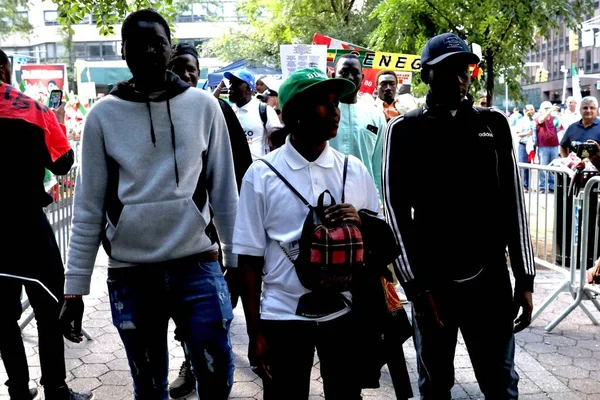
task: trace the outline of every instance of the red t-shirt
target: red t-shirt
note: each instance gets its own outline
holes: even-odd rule
[[[537,128],[537,147],[555,147],[559,145],[558,135],[557,134],[558,132],[556,127],[554,124],[554,118],[550,118],[545,120],[540,124],[538,121]]]

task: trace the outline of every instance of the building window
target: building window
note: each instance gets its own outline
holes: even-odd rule
[[[585,53],[585,71],[587,72],[591,70],[592,66],[592,57],[591,50],[586,50]]]
[[[54,10],[54,11],[48,10],[50,11],[44,11],[44,17],[45,25],[50,26],[55,25],[59,25],[58,18],[58,12]]]
[[[96,60],[101,59],[101,45],[98,43],[87,43],[86,46],[86,59],[91,60]]]
[[[116,46],[116,42],[108,42],[102,44],[102,56],[104,60],[117,58]]]
[[[78,24],[83,25],[87,25],[91,24],[91,18],[90,14],[85,14],[81,21],[79,22],[78,23]]]
[[[75,58],[77,58],[84,59],[86,56],[85,43],[75,43],[73,46],[73,54]]]
[[[112,41],[105,42],[97,42],[75,43],[74,46],[74,54],[75,58],[93,61],[108,60],[118,60],[120,57],[120,42]]]
[[[56,48],[55,43],[47,43],[46,46],[46,58],[49,59],[55,59],[56,57]]]

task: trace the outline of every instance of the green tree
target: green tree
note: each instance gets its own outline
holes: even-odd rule
[[[0,0],[0,37],[2,37],[14,33],[27,33],[31,31],[32,27],[28,21],[27,17],[19,12],[23,9],[27,9],[27,0]]]
[[[586,12],[593,9],[592,1],[588,0],[489,0],[483,1],[461,0],[387,0],[376,8],[371,17],[381,22],[370,38],[370,47],[376,50],[397,51],[418,54],[428,38],[444,32],[453,32],[470,43],[478,43],[482,48],[488,103],[493,99],[495,76],[506,71],[510,89],[520,91],[519,79],[524,75],[524,61],[528,52],[536,47],[535,38],[541,36],[548,37],[551,31],[559,27],[559,20],[565,21],[568,27],[574,29],[580,24]]]
[[[382,0],[365,0],[359,8],[354,0],[242,0],[238,9],[240,15],[249,24],[232,30],[226,35],[209,41],[204,48],[208,52],[228,61],[244,58],[253,63],[260,63],[274,67],[279,66],[279,44],[311,43],[314,33],[319,33],[341,39],[362,46],[366,46],[368,36],[377,24],[376,20],[369,18],[370,13]]]
[[[73,32],[71,26],[82,21],[85,16],[93,14],[97,21],[96,25],[101,35],[110,35],[115,33],[114,29],[114,25],[123,21],[127,14],[133,11],[146,8],[154,8],[171,23],[175,20],[176,16],[180,14],[187,6],[191,1],[183,0],[175,2],[174,0],[135,0],[131,1],[127,0],[52,0],[57,6],[59,17],[58,19],[65,29]]]

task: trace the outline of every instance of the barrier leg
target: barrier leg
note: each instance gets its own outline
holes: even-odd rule
[[[88,340],[93,340],[92,336],[90,334],[86,329],[82,327],[81,331],[83,336]]]
[[[34,317],[34,313],[32,311],[19,325],[19,327],[21,331],[32,321]]]
[[[591,302],[593,303],[598,311],[600,311],[600,303],[597,298],[594,292],[593,296],[592,294],[591,296],[589,292],[587,292],[590,297]]]
[[[548,332],[552,331],[561,321],[573,311],[576,307],[580,305],[582,299],[581,296],[577,296],[579,297],[568,307],[563,311],[561,315],[560,315],[547,325],[545,329]]]
[[[567,291],[570,286],[570,281],[564,281],[555,291],[549,295],[539,307],[535,311],[532,316],[532,322],[556,299],[560,293]]]
[[[595,325],[599,325],[599,323],[598,321],[588,308],[586,307],[584,303],[580,303],[579,306],[584,312],[592,322]]]

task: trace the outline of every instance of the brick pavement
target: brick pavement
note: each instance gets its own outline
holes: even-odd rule
[[[526,400],[552,399],[557,400],[600,400],[600,327],[592,325],[580,309],[576,310],[551,333],[545,332],[543,328],[557,313],[568,305],[570,298],[568,294],[561,294],[558,301],[554,302],[527,330],[517,335],[517,369],[521,377],[520,385],[521,399]],[[132,399],[132,386],[125,353],[118,335],[111,322],[110,311],[106,289],[106,260],[100,255],[93,278],[92,293],[85,298],[86,307],[84,325],[95,339],[78,344],[66,342],[66,357],[69,385],[76,390],[94,390],[96,400]],[[261,382],[251,371],[245,354],[248,341],[241,304],[235,311],[235,317],[231,331],[236,363],[235,382],[231,395],[231,399],[262,399]],[[457,382],[453,391],[453,399],[474,399],[481,398],[465,347],[461,341],[457,348],[455,361]],[[33,321],[23,332],[32,379],[39,385],[40,371],[37,350],[37,332]],[[556,285],[556,274],[546,271],[539,271],[534,298],[535,304],[539,304]],[[183,358],[182,350],[173,337],[173,327],[172,323],[169,331],[170,369],[170,381],[176,377]],[[380,389],[363,391],[365,399],[395,399],[389,375],[384,368]],[[412,383],[416,383],[416,370],[415,353],[411,341],[407,341],[404,347]],[[317,362],[313,371],[311,385],[311,400],[323,398]],[[0,400],[9,400],[5,386],[0,386]],[[0,365],[0,383],[8,378]]]

